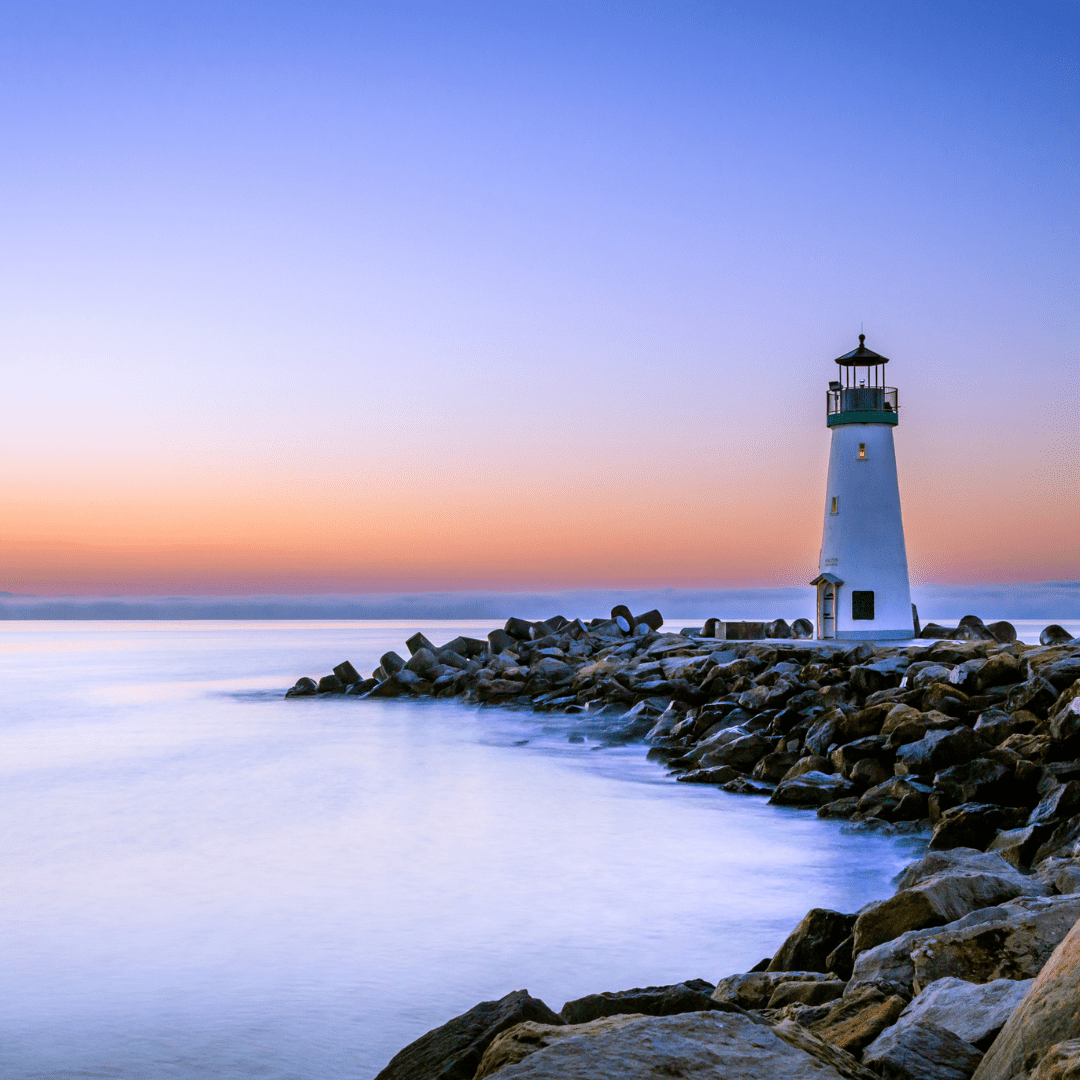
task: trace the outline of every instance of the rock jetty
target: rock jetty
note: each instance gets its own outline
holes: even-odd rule
[[[1077,1080],[1080,1070],[1080,644],[1059,626],[1046,627],[1037,646],[1019,643],[1012,626],[967,616],[957,627],[926,626],[920,639],[897,646],[809,641],[802,625],[722,622],[665,634],[658,611],[639,616],[617,607],[606,620],[510,620],[486,640],[458,638],[438,648],[419,633],[407,642],[410,659],[388,652],[369,680],[346,661],[321,680],[300,679],[288,696],[435,697],[565,714],[572,740],[640,741],[683,782],[711,785],[883,829],[929,831],[928,853],[898,876],[896,895],[851,913],[813,909],[754,971],[672,985],[599,993],[565,1004],[558,1014],[523,990],[479,1005],[403,1049],[377,1080],[637,1078],[877,1077],[920,1080]]]

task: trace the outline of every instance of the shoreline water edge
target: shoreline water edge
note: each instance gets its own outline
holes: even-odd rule
[[[553,1010],[523,990],[483,1003],[422,1036],[395,1056],[376,1080],[502,1080],[591,1077],[832,1077],[919,1080],[1068,1080],[1080,1075],[1080,641],[1056,625],[1044,629],[1038,646],[1020,643],[1011,624],[966,617],[953,629],[930,624],[911,642],[883,644],[811,640],[808,622],[721,623],[665,634],[658,610],[635,617],[622,605],[607,619],[510,620],[483,640],[461,637],[438,647],[419,633],[408,640],[409,660],[389,651],[367,680],[346,660],[318,682],[302,677],[285,696],[432,697],[566,715],[571,741],[640,742],[682,782],[711,785],[878,830],[930,833],[927,853],[898,876],[896,895],[851,913],[811,909],[775,953],[748,971],[719,979],[593,994]]]

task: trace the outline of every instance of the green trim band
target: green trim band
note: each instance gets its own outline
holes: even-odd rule
[[[827,414],[827,426],[831,427],[849,424],[888,424],[894,426],[898,424],[898,412],[890,411],[849,411]]]

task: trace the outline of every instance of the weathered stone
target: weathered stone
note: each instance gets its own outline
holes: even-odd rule
[[[729,793],[744,795],[771,795],[774,789],[773,785],[766,782],[744,777],[739,777],[722,785],[723,790]]]
[[[977,873],[945,873],[928,878],[909,888],[901,889],[893,897],[868,907],[859,914],[854,927],[854,952],[856,956],[865,950],[894,939],[909,931],[948,924],[977,909],[996,905],[1021,895],[1022,890],[1013,879],[1013,875]]]
[[[1026,979],[1037,975],[1056,946],[1061,942],[1080,916],[1080,895],[1050,897],[1022,897],[999,907],[978,911],[935,932],[912,949],[911,954],[915,970],[914,987],[918,990],[945,976],[954,976],[970,982],[987,982],[1001,978]]]
[[[1080,892],[1080,859],[1068,859],[1052,858],[1045,861],[1037,867],[1035,874],[1037,880],[1048,887],[1054,894],[1068,894]]]
[[[526,989],[508,994],[499,1000],[482,1002],[469,1011],[430,1031],[400,1051],[378,1075],[375,1080],[472,1080],[485,1051],[497,1034],[523,1021],[533,1021],[553,1025],[562,1025],[564,1021],[541,1001],[530,996]]]
[[[825,1065],[833,1067],[845,1080],[878,1080],[877,1074],[862,1066],[852,1054],[827,1042],[795,1020],[786,1015],[789,1010],[798,1010],[798,1014],[810,1023],[819,1018],[816,1014],[828,1009],[828,1006],[803,1006],[794,1003],[774,1015],[772,1029],[774,1033],[794,1048],[804,1051]]]
[[[405,665],[405,670],[412,671],[423,679],[430,678],[438,664],[433,652],[425,647],[418,647],[412,654],[409,661]]]
[[[811,1024],[810,1030],[826,1041],[850,1053],[857,1054],[883,1031],[894,1023],[907,1004],[907,999],[901,995],[887,994],[875,986],[865,984],[836,1003],[825,1018]]]
[[[931,788],[910,778],[895,777],[867,790],[859,799],[858,812],[860,819],[875,818],[889,822],[919,820],[927,815],[927,801]]]
[[[1054,826],[1050,824],[1036,824],[999,832],[988,846],[987,851],[1000,854],[1005,860],[1018,869],[1024,869],[1028,867],[1039,848],[1053,832]]]
[[[929,774],[969,761],[985,751],[988,747],[969,727],[962,726],[949,730],[930,731],[920,740],[900,747],[897,752],[897,764],[912,774]]]
[[[1015,627],[1007,621],[1000,620],[987,625],[987,628],[998,642],[1004,644],[1009,644],[1017,641],[1017,633]]]
[[[1055,740],[1064,741],[1072,738],[1080,732],[1080,679],[1078,679],[1056,700],[1050,711],[1050,734]]]
[[[904,1026],[898,1024],[884,1032],[865,1049],[862,1062],[880,1071],[889,1080],[969,1080],[983,1056],[980,1051],[951,1032],[933,1023],[914,1023]]]
[[[424,649],[433,655],[439,650],[428,640],[424,634],[417,632],[406,641],[406,645],[409,650],[411,655],[415,655],[419,650]]]
[[[814,771],[829,773],[835,771],[833,764],[829,759],[815,755],[809,755],[798,760],[784,775],[780,780],[788,780]]]
[[[728,765],[748,771],[763,757],[773,750],[774,741],[758,734],[743,734],[738,737],[722,743],[713,744],[713,748],[702,758],[709,766]]]
[[[806,1050],[790,1045],[768,1026],[747,1017],[712,1012],[662,1017],[640,1016],[608,1017],[554,1033],[534,1034],[535,1043],[525,1057],[499,1068],[495,1075],[506,1080],[655,1080],[664,1076],[682,1076],[705,1080],[834,1080],[844,1075]]]
[[[869,757],[859,760],[851,770],[849,778],[857,788],[865,789],[873,787],[885,782],[892,776],[889,768],[878,759]]]
[[[317,693],[317,685],[315,681],[308,677],[301,677],[286,693],[286,697],[293,697],[312,696]]]
[[[1070,857],[1074,855],[1080,855],[1080,814],[1057,826],[1052,834],[1040,847],[1034,857],[1033,862],[1040,863],[1046,859],[1057,856]]]
[[[1062,627],[1058,624],[1051,624],[1043,629],[1040,634],[1040,644],[1046,646],[1067,643],[1073,640],[1071,635]]]
[[[787,639],[793,636],[789,625],[784,619],[776,619],[766,625],[765,630],[765,637],[772,639]]]
[[[907,866],[895,879],[898,889],[909,889],[927,880],[947,874],[988,874],[1010,880],[1017,886],[1019,893],[1037,895],[1042,894],[1027,875],[1020,873],[1006,862],[999,854],[987,853],[971,848],[956,848],[948,851],[930,851],[921,858]]]
[[[856,816],[858,809],[858,797],[848,796],[825,804],[817,808],[817,817],[825,819],[839,819],[848,820]]]
[[[769,802],[778,805],[805,806],[820,806],[852,793],[855,786],[843,776],[821,772],[809,772],[781,782],[772,795]]]
[[[992,804],[967,802],[946,810],[935,826],[929,845],[932,851],[958,847],[986,848],[1000,830],[1008,830],[1022,825],[1027,815],[1024,808],[1004,807]]]
[[[330,674],[322,677],[319,681],[317,689],[318,693],[323,694],[341,692],[344,690],[344,685],[337,675]]]
[[[1000,762],[986,758],[977,758],[964,764],[951,767],[934,774],[933,787],[943,793],[955,804],[973,802],[1014,804],[1014,796],[1025,794],[1015,782],[1013,770]]]
[[[405,666],[405,661],[395,652],[391,651],[384,654],[380,660],[380,666],[387,676],[391,676],[402,670]]]
[[[1029,824],[1057,822],[1076,816],[1080,811],[1080,781],[1072,780],[1058,786],[1047,793],[1032,811],[1028,819]]]
[[[1072,655],[1041,666],[1036,667],[1037,674],[1049,682],[1060,692],[1080,678],[1080,655]]]
[[[814,633],[814,627],[810,620],[803,618],[795,620],[791,626],[792,636],[799,639],[807,639],[813,637]]]
[[[897,1022],[898,1028],[913,1023],[932,1023],[944,1028],[978,1049],[985,1051],[1030,989],[1033,980],[998,979],[987,983],[978,984],[951,977],[945,977],[928,985],[904,1010]]]
[[[976,722],[973,729],[983,740],[992,745],[999,745],[1013,734],[1026,734],[1031,731],[1037,718],[1033,714],[1021,710],[1013,715],[997,708],[982,712]]]
[[[1022,758],[1033,761],[1042,762],[1050,759],[1057,753],[1058,746],[1055,740],[1048,735],[1028,734],[1018,734],[1011,735],[1001,743],[1000,748],[1015,752]]]
[[[929,938],[935,933],[934,928],[907,932],[894,939],[860,953],[854,958],[851,975],[845,995],[850,995],[861,987],[868,985],[875,986],[888,995],[899,994],[907,1001],[914,993],[915,968],[911,953],[920,942]]]
[[[713,1002],[730,1003],[745,1009],[758,1009],[765,1008],[777,987],[788,982],[835,982],[835,976],[819,972],[765,971],[756,971],[728,976],[719,981],[711,995]]]
[[[794,929],[771,960],[767,970],[771,972],[788,971],[806,971],[827,972],[826,961],[835,948],[850,935],[857,916],[822,908],[812,908]]]
[[[731,781],[739,778],[740,774],[736,769],[728,765],[710,767],[695,769],[676,778],[678,782],[723,786]]]
[[[474,1080],[479,1080],[523,1060],[533,1053],[571,1035],[582,1033],[583,1028],[564,1024],[559,1026],[528,1021],[514,1026],[496,1036],[487,1049],[475,1074]],[[590,1030],[616,1030],[638,1018],[633,1014],[618,1014],[592,1023]]]
[[[853,957],[854,935],[850,934],[839,943],[827,957],[825,963],[826,971],[833,973],[846,982],[851,979],[853,968]]]
[[[1080,1080],[1080,1039],[1072,1039],[1055,1044],[1047,1053],[1031,1075],[1031,1080]]]
[[[1038,717],[1046,717],[1050,709],[1058,697],[1058,690],[1044,678],[1036,676],[1011,689],[1008,695],[1007,702],[1008,711],[1014,713],[1022,710],[1030,712]]]
[[[977,1080],[1023,1080],[1064,1040],[1075,1040],[1080,1030],[1080,923],[1062,939],[1038,974],[1027,996],[1014,1012],[989,1050],[976,1074]]]
[[[991,687],[1020,682],[1022,678],[1019,661],[1010,653],[1002,651],[988,658],[985,664],[979,668],[976,678],[976,692],[982,692]]]
[[[784,778],[792,767],[798,764],[799,760],[798,753],[774,752],[764,756],[755,767],[752,774],[754,778],[775,784]]]
[[[834,1001],[842,996],[845,985],[844,981],[835,978],[817,982],[796,982],[792,981],[781,983],[773,992],[766,1007],[772,1009],[778,1009],[790,1004],[819,1005]]]
[[[574,1025],[622,1013],[633,1013],[655,1016],[663,1016],[695,1011],[730,1008],[729,1004],[711,1000],[710,995],[714,989],[713,985],[703,980],[694,979],[678,984],[637,988],[619,992],[608,992],[590,995],[565,1003],[559,1014],[567,1024]]]
[[[497,655],[510,649],[516,645],[517,640],[503,629],[497,629],[492,631],[488,634],[489,650],[492,655]]]

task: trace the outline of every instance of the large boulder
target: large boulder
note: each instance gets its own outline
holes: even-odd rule
[[[1054,1045],[1045,1055],[1031,1076],[1031,1080],[1078,1080],[1080,1076],[1080,1038],[1064,1041]]]
[[[747,973],[731,975],[719,981],[710,996],[714,1002],[733,1004],[743,1009],[762,1009],[766,1007],[778,987],[786,983],[835,982],[835,976],[817,972],[789,972],[755,971]]]
[[[928,797],[932,789],[927,785],[922,784],[909,777],[894,777],[865,791],[858,801],[858,816],[860,820],[874,818],[889,822],[921,820],[927,813]]]
[[[966,1042],[985,1051],[1030,989],[1033,980],[1000,979],[981,984],[969,982],[953,977],[945,977],[928,985],[904,1010],[897,1022],[898,1027],[916,1023],[933,1023],[950,1031]]]
[[[980,1051],[948,1030],[933,1023],[926,1022],[906,1025],[895,1025],[881,1034],[863,1053],[863,1062],[893,1080],[969,1080],[983,1057]]]
[[[481,1076],[497,1075],[500,1080],[656,1080],[660,1077],[685,1076],[700,1080],[836,1080],[843,1074],[814,1055],[785,1041],[770,1027],[745,1016],[698,1012],[664,1017],[640,1016],[614,1016],[555,1032],[530,1031],[527,1055],[491,1071],[485,1064]],[[513,1038],[508,1032],[505,1044]]]
[[[703,980],[694,979],[678,984],[629,989],[625,991],[594,994],[567,1002],[560,1011],[560,1015],[567,1024],[574,1025],[613,1015],[631,1013],[656,1016],[674,1015],[687,1012],[717,1010],[732,1011],[735,1007],[728,1003],[711,1000],[710,995],[714,989],[713,985]]]
[[[855,785],[841,775],[813,771],[782,781],[776,788],[769,801],[777,805],[805,806],[816,807],[823,805],[855,792]]]
[[[1023,889],[1008,875],[977,873],[946,873],[923,880],[913,887],[900,890],[892,897],[864,909],[854,925],[854,952],[856,956],[863,951],[894,939],[909,931],[947,924],[975,910],[1000,904],[1021,895]]]
[[[850,935],[856,916],[822,908],[813,908],[807,913],[781,946],[766,969],[770,972],[785,971],[808,971],[827,972],[826,962],[831,953]]]
[[[845,998],[867,988],[876,988],[887,996],[899,995],[906,1004],[914,994],[915,969],[912,952],[919,944],[936,934],[934,928],[907,932],[895,939],[859,953],[854,959],[852,971],[845,993]]]
[[[526,989],[508,994],[499,1000],[482,1002],[445,1024],[428,1032],[400,1051],[378,1075],[375,1080],[472,1080],[485,1052],[495,1036],[508,1028],[527,1020],[552,1025],[561,1025],[565,1022],[540,1000],[531,997]]]
[[[1023,808],[1005,807],[994,804],[967,802],[946,810],[936,824],[929,845],[931,850],[941,850],[957,847],[986,848],[1000,830],[1007,830],[1018,827],[1024,823],[1028,813]]]
[[[976,1073],[977,1080],[1025,1080],[1045,1060],[1054,1057],[1054,1047],[1066,1040],[1074,1040],[1080,1037],[1080,924],[1077,924],[1059,943],[1038,974],[1030,990],[993,1043]],[[1063,1080],[1074,1073],[1059,1073]],[[1049,1067],[1042,1074],[1053,1076]]]
[[[952,976],[972,982],[987,982],[1002,978],[1025,979],[1035,977],[1080,916],[1080,894],[1049,897],[1022,897],[1001,906],[977,911],[942,928],[916,944],[910,952],[915,971],[914,988],[918,990],[945,976]]]
[[[931,730],[919,740],[900,747],[897,751],[897,764],[903,766],[906,772],[917,774],[931,774],[969,761],[988,750],[986,743],[967,726],[961,726],[948,730]]]
[[[1056,645],[1072,641],[1072,635],[1058,624],[1050,624],[1041,631],[1040,636],[1040,644],[1046,646]]]
[[[888,992],[874,985],[863,985],[834,1004],[825,1017],[810,1024],[810,1030],[829,1043],[856,1054],[898,1020],[907,1002],[906,997]]]

